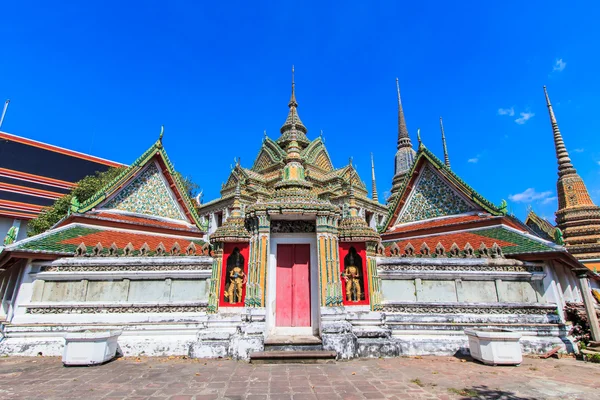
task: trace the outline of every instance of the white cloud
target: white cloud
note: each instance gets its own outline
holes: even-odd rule
[[[560,72],[564,70],[566,66],[566,62],[564,62],[562,58],[561,59],[557,59],[553,67],[553,71],[558,71]]]
[[[522,192],[523,193],[512,194],[508,196],[511,201],[524,203],[528,203],[537,200],[542,200],[544,205],[546,201],[551,201],[553,200],[548,200],[553,193],[550,191],[540,192],[536,192],[535,188],[529,188]]]
[[[547,204],[553,202],[557,200],[557,196],[551,196],[553,197],[548,197],[542,200],[541,204]]]
[[[468,162],[471,163],[476,163],[480,160],[479,159],[478,157],[476,157],[468,159]]]
[[[575,150],[574,148],[574,152],[578,153],[582,153],[584,152],[584,148],[576,148]]]
[[[521,125],[526,123],[526,122],[536,114],[529,112],[521,112],[520,115],[520,117],[516,119],[515,120],[516,123]]]
[[[512,108],[499,108],[498,111],[498,115],[506,115],[511,116],[511,117],[515,115],[514,107],[510,107]]]

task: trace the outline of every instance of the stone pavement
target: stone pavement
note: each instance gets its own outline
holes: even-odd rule
[[[469,359],[463,360],[452,357],[422,357],[357,360],[327,364],[287,365],[256,365],[228,360],[196,360],[177,358],[124,358],[96,367],[63,367],[60,358],[50,357],[23,358],[22,357],[0,358],[0,399],[138,399],[205,400],[221,398],[254,400],[281,399],[303,400],[316,399],[463,399],[470,398],[524,400],[537,399],[600,399],[600,364],[590,364],[570,358],[541,360],[536,358],[526,358],[520,367],[496,367],[486,366]]]

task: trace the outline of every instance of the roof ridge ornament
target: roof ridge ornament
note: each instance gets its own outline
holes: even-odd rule
[[[161,148],[162,146],[162,142],[164,134],[164,125],[161,125],[161,127],[158,141],[157,142],[158,147]]]

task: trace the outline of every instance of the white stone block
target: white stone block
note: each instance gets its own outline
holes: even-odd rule
[[[171,301],[197,301],[208,300],[206,289],[206,280],[177,280],[173,279],[171,286]]]
[[[516,365],[522,363],[522,351],[519,341],[522,335],[521,333],[508,331],[509,330],[492,329],[470,330],[468,329],[463,332],[469,337],[469,345],[471,356],[475,359],[489,365],[497,365],[501,364]]]
[[[137,280],[135,281],[130,281],[130,287],[127,302],[165,302],[170,300],[164,296],[165,280]]]
[[[418,301],[423,302],[457,302],[456,286],[454,281],[444,281],[426,280],[422,280],[421,286],[421,290],[417,292]]]
[[[121,281],[89,281],[88,286],[86,301],[99,301],[122,302],[127,301],[127,297],[129,286],[129,280],[123,280]]]
[[[495,282],[491,281],[457,281],[456,284],[458,300],[460,302],[467,302],[474,303],[481,302],[492,303],[498,301],[496,291]]]
[[[62,361],[64,365],[88,365],[101,364],[110,360],[115,357],[118,343],[117,340],[123,331],[117,330],[115,331],[90,331],[65,334],[65,346]]]
[[[414,280],[403,280],[383,279],[382,282],[382,288],[384,299],[388,301],[416,301],[416,289],[415,285]]]
[[[87,281],[71,281],[69,282],[45,282],[43,287],[42,302],[75,302],[84,301],[85,292]]]

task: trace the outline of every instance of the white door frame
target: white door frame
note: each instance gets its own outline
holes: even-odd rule
[[[317,244],[317,238],[316,233],[292,233],[290,234],[271,234],[270,253],[269,258],[267,278],[267,291],[266,314],[267,336],[292,335],[319,335],[319,293],[320,289],[318,269]],[[311,327],[290,327],[288,328],[276,327],[275,322],[276,315],[277,259],[277,248],[278,244],[310,244],[310,276],[311,323]]]

